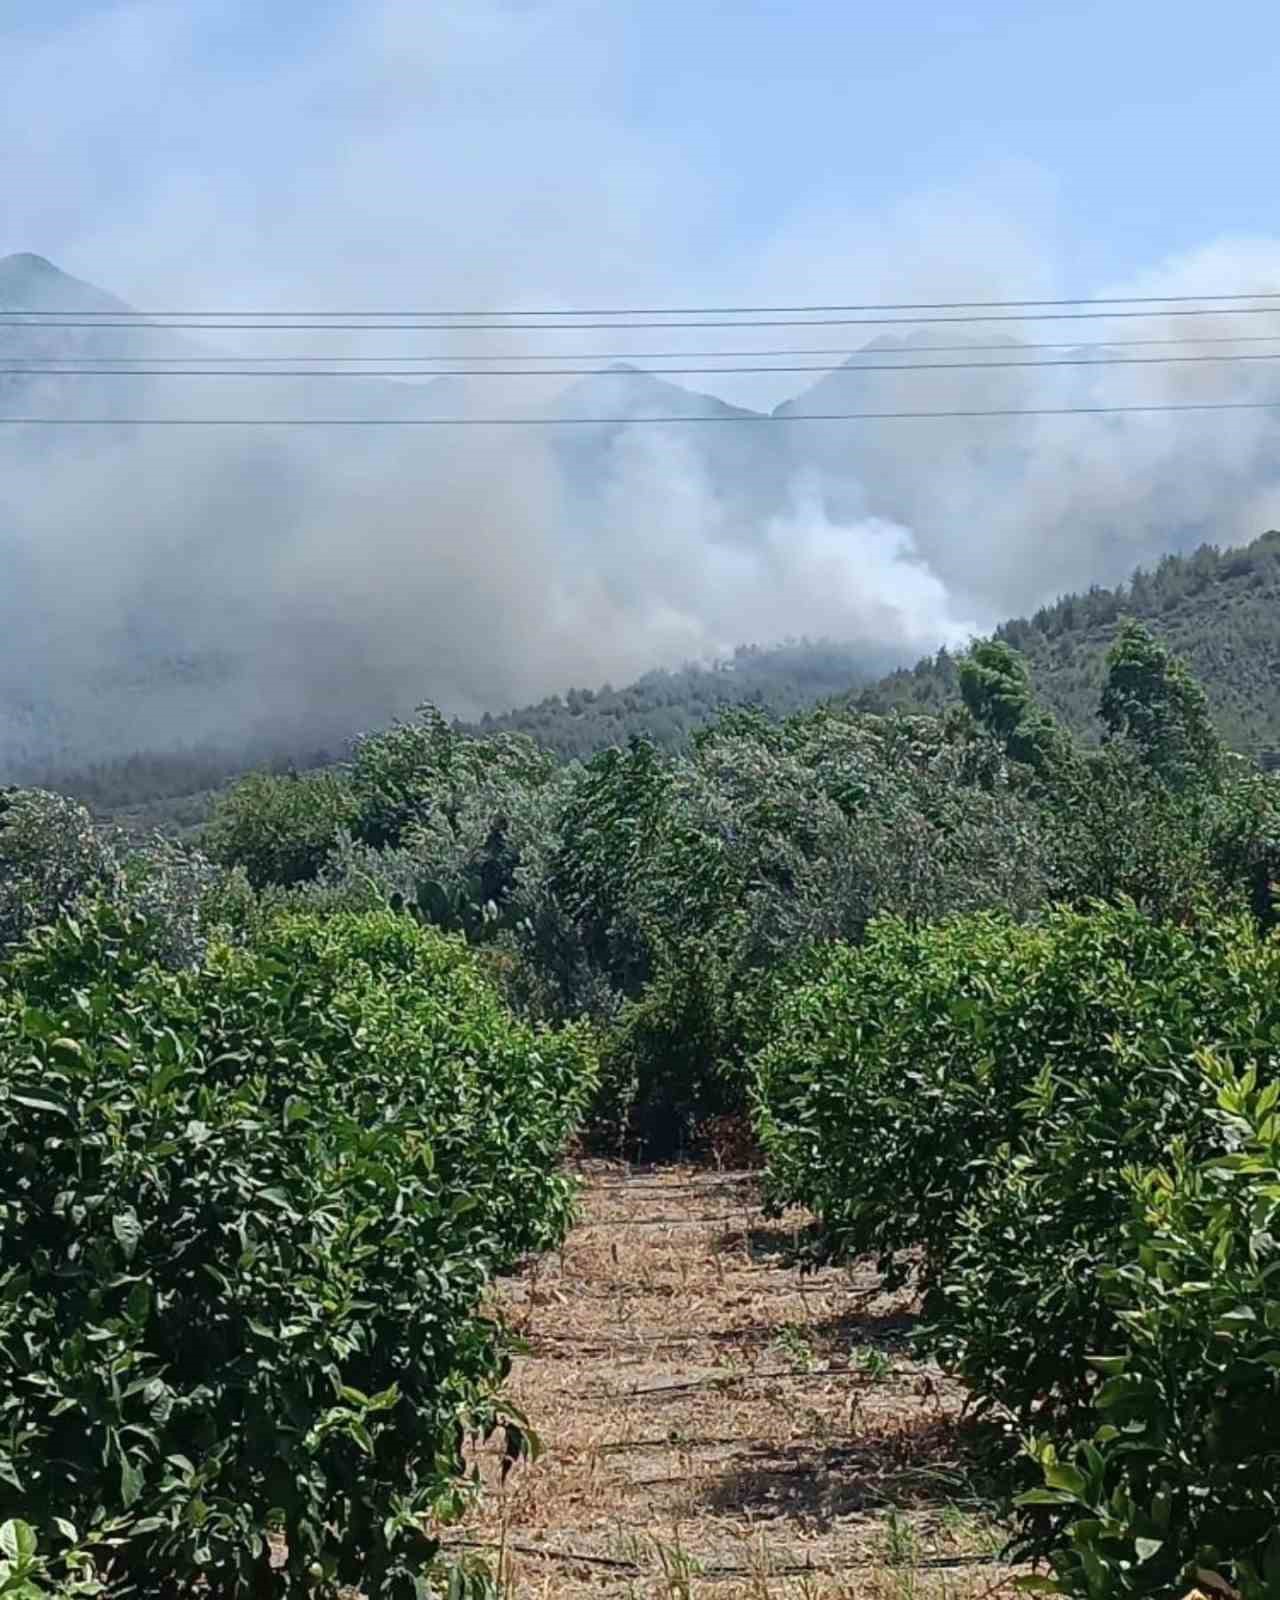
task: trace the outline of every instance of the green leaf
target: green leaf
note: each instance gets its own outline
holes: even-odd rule
[[[144,1474],[132,1462],[128,1457],[124,1456],[121,1461],[121,1497],[123,1505],[128,1508],[135,1504],[141,1495],[145,1483]]]
[[[1133,1395],[1135,1388],[1132,1378],[1127,1374],[1122,1374],[1108,1378],[1100,1387],[1094,1397],[1095,1408],[1100,1411],[1106,1410]]]
[[[65,1107],[59,1103],[37,1096],[15,1092],[9,1097],[16,1103],[30,1109],[44,1111],[63,1116],[68,1115]]]
[[[1046,1505],[1061,1506],[1075,1503],[1075,1497],[1061,1491],[1045,1488],[1036,1488],[1017,1495],[1014,1504],[1021,1506]]]
[[[139,1281],[132,1286],[127,1301],[127,1314],[131,1322],[139,1325],[145,1322],[150,1314],[152,1294],[149,1284],[144,1281]]]
[[[1085,1494],[1087,1487],[1084,1475],[1077,1467],[1065,1462],[1048,1463],[1043,1468],[1046,1485],[1050,1488],[1063,1491],[1072,1497],[1079,1498]]]
[[[142,1235],[142,1229],[136,1214],[131,1207],[113,1217],[112,1226],[113,1232],[128,1262],[132,1262]]]
[[[55,1021],[45,1012],[35,1007],[28,1007],[23,1011],[22,1024],[24,1032],[37,1038],[47,1040],[57,1035],[58,1027]]]
[[[19,1519],[11,1519],[0,1525],[0,1551],[21,1570],[33,1560],[37,1552],[38,1542],[34,1529],[27,1523]]]

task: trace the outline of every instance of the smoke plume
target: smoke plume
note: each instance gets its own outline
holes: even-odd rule
[[[1280,366],[1267,360],[1140,362],[1139,357],[1280,352],[1280,315],[865,329],[453,333],[0,331],[0,356],[406,354],[549,356],[592,368],[654,349],[837,348],[905,370],[804,375],[464,379],[0,378],[2,416],[669,417],[779,408],[777,421],[446,428],[0,428],[0,775],[21,765],[204,742],[326,742],[431,698],[462,716],[798,634],[851,640],[871,671],[965,638],[1068,589],[1113,582],[1171,549],[1246,541],[1280,521]],[[250,69],[210,79],[224,7],[132,0],[15,36],[0,139],[32,151],[6,197],[4,250],[35,251],[141,309],[717,304],[1020,298],[1070,290],[1055,246],[1052,190],[1037,172],[1011,168],[858,215],[812,190],[772,228],[731,242],[732,185],[616,113],[611,27],[580,0],[468,0],[425,8],[405,0],[356,0],[321,9],[306,41],[266,27]],[[1214,240],[1095,292],[1160,295],[1280,290],[1280,238]],[[0,260],[0,302],[109,306],[35,259]],[[786,420],[815,412],[1014,411],[1070,414],[828,422]],[[1106,411],[1098,407],[1260,403],[1278,409]],[[909,370],[907,362],[983,363],[960,371]],[[1119,344],[1196,335],[1203,345]],[[1077,337],[1088,350],[1027,348]]]

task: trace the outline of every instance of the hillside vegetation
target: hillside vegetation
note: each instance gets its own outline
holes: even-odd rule
[[[687,748],[692,734],[730,706],[754,705],[780,716],[807,709],[869,678],[868,655],[863,648],[826,641],[797,640],[770,647],[743,646],[721,661],[650,672],[629,686],[571,689],[530,706],[455,726],[480,737],[511,731],[530,736],[561,760],[585,759],[603,749],[642,736],[669,753]],[[249,770],[311,770],[340,764],[345,753],[340,740],[327,747],[277,741],[238,748],[231,745],[200,745],[119,756],[76,769],[22,767],[6,775],[12,780],[73,795],[94,810],[136,830],[155,825],[188,832],[207,820],[216,791]]]
[[[1252,754],[1280,750],[1280,532],[1271,531],[1246,547],[1222,549],[1206,545],[1187,556],[1169,555],[1151,570],[1139,570],[1127,584],[1069,595],[1029,616],[1002,623],[993,636],[1017,648],[1025,657],[1038,695],[1073,732],[1095,742],[1101,731],[1097,710],[1107,652],[1123,616],[1135,616],[1185,659],[1206,692],[1214,724],[1230,748]],[[957,658],[945,650],[856,693],[853,702],[863,710],[936,714],[961,700]]]
[[[1126,584],[1064,596],[1028,617],[1008,620],[992,634],[1024,655],[1036,693],[1069,730],[1093,743],[1101,736],[1098,707],[1107,653],[1123,616],[1137,617],[1184,659],[1206,690],[1213,723],[1229,748],[1253,755],[1280,750],[1280,532],[1270,531],[1246,547],[1221,549],[1206,544],[1189,555],[1168,555],[1150,570],[1138,570]],[[847,698],[861,711],[936,715],[961,703],[957,655],[946,650],[866,683],[865,661],[835,644],[803,641],[773,649],[742,649],[719,669],[650,674],[625,690],[576,691],[482,721],[478,730],[525,732],[560,755],[582,757],[640,735],[668,750],[680,749],[727,704],[750,703],[782,716],[828,697]]]
[[[568,1144],[628,1159],[762,1146],[767,1204],[815,1219],[810,1259],[860,1264],[875,1290],[923,1297],[922,1350],[965,1392],[970,1432],[1017,1555],[1057,1592],[1092,1600],[1175,1595],[1206,1571],[1245,1600],[1273,1600],[1280,1577],[1280,1009],[1280,781],[1224,746],[1202,685],[1148,627],[1120,620],[1103,665],[1092,746],[1036,696],[1026,660],[1003,638],[981,641],[955,665],[960,704],[937,718],[824,706],[782,718],[734,707],[672,754],[641,738],[572,763],[516,732],[470,737],[432,710],[359,740],[341,767],[247,776],[220,796],[200,847],[103,831],[73,800],[31,789],[0,794],[0,1587],[22,1596],[313,1595],[491,1600],[498,1578],[449,1531],[483,1492],[468,1468],[487,1439],[506,1476],[538,1451],[537,1426],[507,1390],[514,1344],[490,1296],[492,1277],[564,1244],[574,1218]]]
[[[1243,549],[1201,548],[1189,556],[1169,555],[1150,572],[1140,571],[1125,585],[1066,596],[1032,616],[1003,623],[993,635],[1023,653],[1037,694],[1071,732],[1094,744],[1101,734],[1097,708],[1108,650],[1123,615],[1138,617],[1186,660],[1205,689],[1214,725],[1229,748],[1266,760],[1280,750],[1280,532],[1270,532]],[[650,673],[626,687],[576,688],[528,706],[456,726],[481,738],[509,732],[530,736],[560,760],[582,760],[639,736],[669,754],[689,749],[693,735],[731,706],[752,706],[780,718],[832,699],[866,712],[938,715],[961,703],[957,655],[945,650],[869,682],[866,649],[825,641],[799,640],[771,647],[743,646],[723,662]],[[293,749],[208,747],[126,756],[76,771],[24,772],[22,781],[60,790],[135,830],[158,826],[191,833],[208,819],[217,791],[249,767],[281,770],[337,765],[342,751],[299,746]]]

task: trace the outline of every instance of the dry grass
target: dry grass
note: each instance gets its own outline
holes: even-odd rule
[[[511,1589],[519,1595],[707,1596],[707,1600],[838,1600],[855,1595],[900,1600],[974,1600],[1005,1588],[1010,1574],[991,1560],[1002,1542],[974,1490],[956,1389],[909,1353],[912,1303],[879,1294],[873,1275],[825,1270],[802,1277],[793,1260],[808,1227],[803,1215],[766,1223],[750,1176],[671,1170],[632,1174],[596,1164],[587,1171],[582,1220],[561,1252],[499,1286],[503,1312],[528,1343],[511,1376],[510,1391],[542,1437],[543,1455],[501,1481],[499,1451],[483,1451],[477,1461],[486,1488],[473,1515],[449,1540],[500,1550]]]

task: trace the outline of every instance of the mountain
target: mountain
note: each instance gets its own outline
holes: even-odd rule
[[[315,382],[309,375],[223,375],[228,350],[206,335],[139,323],[127,303],[61,271],[42,257],[26,254],[0,258],[0,308],[48,312],[62,326],[0,326],[0,781],[12,775],[176,748],[299,750],[343,743],[353,729],[409,709],[427,693],[443,694],[429,672],[383,652],[387,608],[379,594],[358,594],[366,550],[369,582],[395,589],[387,555],[410,561],[430,516],[433,470],[451,451],[443,429],[258,427],[268,418],[431,419],[476,413],[478,397],[459,379],[407,382],[355,375]],[[385,517],[393,503],[394,531],[370,548],[369,527]],[[273,339],[283,368],[300,345]],[[131,425],[140,416],[182,424],[151,429]],[[62,371],[23,372],[27,363],[62,364]],[[2,426],[5,418],[47,418],[45,423]],[[106,417],[117,426],[76,425]]]
[[[198,348],[172,335],[137,327],[39,325],[32,324],[0,328],[0,355],[15,368],[25,363],[90,363],[116,359],[142,361],[149,357],[198,354]],[[110,322],[113,315],[132,317],[129,305],[93,285],[68,275],[39,255],[24,253],[0,258],[0,306],[4,313],[31,311],[46,313],[72,324],[78,317]],[[0,373],[0,416],[118,415],[135,380],[122,383],[83,379],[71,384],[66,378],[9,370]],[[56,445],[53,433],[24,427],[20,437],[2,441],[24,452]]]
[[[133,314],[126,303],[91,284],[63,272],[44,257],[26,252],[0,257],[0,306],[5,314],[27,311],[58,313],[104,313]],[[33,348],[55,349],[58,341],[50,330],[34,330],[29,337]],[[76,329],[74,343],[83,343],[84,330]],[[10,329],[7,341],[17,342],[14,330]]]
[[[269,359],[236,373],[237,357],[437,348],[413,334],[340,346],[331,334],[165,328],[36,255],[0,259],[0,307],[45,311],[63,327],[0,326],[0,779],[134,758],[137,787],[160,781],[166,755],[209,775],[239,753],[260,761],[341,749],[353,731],[408,714],[424,698],[471,722],[572,681],[636,683],[634,707],[564,728],[564,749],[586,748],[615,723],[678,738],[721,683],[640,676],[656,663],[734,659],[733,693],[754,676],[732,655],[740,640],[837,639],[839,670],[784,654],[762,694],[781,706],[857,683],[1042,604],[1211,540],[1233,543],[1272,523],[1280,497],[1280,349],[1132,352],[1130,345],[1049,347],[964,328],[882,333],[772,413],[750,410],[622,363],[554,393],[545,374],[403,380],[314,365],[280,376]],[[1248,744],[1271,736],[1262,686],[1231,710],[1233,736]],[[279,418],[352,426],[263,426]],[[428,426],[443,419],[510,426]],[[844,415],[902,412],[910,421]]]
[[[554,431],[552,445],[564,485],[571,528],[597,543],[610,527],[629,522],[638,537],[644,537],[644,520],[670,519],[674,515],[696,519],[702,537],[724,545],[756,544],[769,520],[787,512],[796,465],[784,430],[772,429],[760,414],[620,362],[601,373],[579,380],[554,399],[547,412],[559,418],[597,417],[611,420],[589,425],[574,423]],[[668,427],[650,418],[703,418],[696,425],[673,420]]]
[[[721,655],[758,630],[787,635],[790,617],[744,617],[738,589],[771,600],[771,581],[758,554],[793,499],[791,441],[746,410],[621,364],[547,399],[545,381],[400,381],[336,369],[342,376],[233,371],[237,351],[313,354],[335,340],[318,332],[244,339],[229,329],[168,329],[38,256],[0,260],[0,307],[49,313],[58,326],[0,326],[0,778],[139,755],[146,762],[168,750],[280,752],[340,748],[354,730],[408,713],[426,697],[463,716],[496,710],[592,661],[629,679],[653,661]],[[483,419],[489,415],[537,422],[583,416],[615,420],[550,428],[261,427],[268,419]],[[861,618],[849,617],[850,648],[867,673],[910,654],[872,637],[860,648]],[[5,428],[4,418],[47,419]],[[135,426],[147,416],[174,426]]]
[[[1183,657],[1206,690],[1216,725],[1230,748],[1255,757],[1280,750],[1280,531],[1271,531],[1242,548],[1201,547],[1188,555],[1170,554],[1121,585],[1066,595],[1028,617],[1008,620],[993,631],[1026,656],[1037,694],[1077,735],[1092,742],[1102,735],[1096,712],[1105,671],[1105,656],[1123,616],[1138,616]],[[624,689],[575,690],[476,724],[476,732],[524,731],[561,755],[580,756],[640,734],[673,749],[727,704],[757,703],[780,715],[827,699],[873,713],[938,714],[960,702],[956,654],[945,650],[868,682],[862,657],[836,643],[803,641],[769,650],[744,649],[716,667],[652,673]]]
[[[1188,555],[1169,554],[1151,569],[1138,569],[1127,584],[1067,595],[1029,616],[1005,621],[994,633],[1025,655],[1038,696],[1083,739],[1096,740],[1101,732],[1096,713],[1105,670],[1104,659],[1122,616],[1137,616],[1184,658],[1206,691],[1216,726],[1230,747],[1255,757],[1280,750],[1280,531],[1270,531],[1246,547],[1221,549],[1206,544]],[[845,698],[861,710],[935,714],[960,702],[955,656],[944,650],[908,669],[901,669]]]
[[[830,515],[841,522],[866,514],[908,527],[919,559],[945,587],[955,613],[984,628],[1057,595],[1124,580],[1136,566],[1209,542],[1240,543],[1271,523],[1280,487],[1280,349],[1254,340],[1239,347],[1227,325],[1138,324],[1109,332],[1112,342],[1057,345],[1048,326],[1023,340],[953,325],[879,338],[774,412],[776,416],[863,413],[905,414],[921,420],[818,421],[794,430],[808,465],[822,479]],[[1250,331],[1280,339],[1279,319],[1250,324]]]
[[[252,378],[208,374],[228,353],[205,338],[192,338],[181,330],[137,322],[138,313],[124,301],[66,273],[39,255],[21,254],[0,258],[0,308],[44,312],[60,319],[61,325],[4,326],[0,331],[0,354],[6,362],[60,363],[100,369],[92,373],[41,375],[17,372],[0,375],[0,415],[28,414],[54,417],[158,415],[192,418],[207,416],[337,415],[372,416],[389,414],[446,415],[461,399],[462,385],[443,379],[418,384],[354,375],[339,387],[304,382],[305,376]],[[280,367],[289,367],[290,347],[280,347]],[[203,365],[207,370],[197,377],[180,370]],[[168,363],[179,368],[172,376],[156,371]],[[130,321],[124,327],[113,323],[112,313]],[[100,371],[103,366],[125,369],[114,374]],[[92,325],[100,315],[104,326]]]

